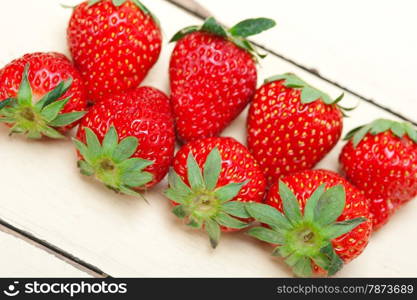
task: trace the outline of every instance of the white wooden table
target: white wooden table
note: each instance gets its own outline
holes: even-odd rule
[[[0,276],[163,276],[167,277],[190,276],[210,276],[269,277],[290,276],[286,268],[271,257],[269,248],[240,233],[224,235],[220,246],[214,252],[209,248],[205,234],[188,229],[171,214],[169,202],[160,195],[166,185],[165,180],[148,194],[151,204],[147,205],[141,200],[111,193],[99,184],[79,174],[71,141],[30,142],[18,137],[8,138],[6,128],[0,127],[0,160],[2,164],[0,206],[0,219],[3,225],[0,237]],[[344,102],[361,105],[345,122],[345,132],[358,125],[378,117],[397,118],[399,114],[417,123],[417,83],[414,74],[417,64],[417,41],[414,32],[417,21],[412,15],[416,5],[414,1],[405,1],[400,5],[385,1],[377,1],[378,11],[371,2],[355,1],[279,1],[273,0],[239,1],[199,0],[203,5],[224,23],[232,24],[245,17],[266,16],[276,19],[278,27],[254,39],[286,59],[270,54],[262,63],[259,69],[260,80],[271,75],[292,71],[332,95],[339,95],[342,90],[334,82],[358,94],[347,93]],[[71,11],[60,8],[59,3],[73,4],[79,1],[14,0],[0,2],[0,66],[27,52],[52,50],[68,53],[65,40],[66,24]],[[374,235],[366,251],[341,271],[337,276],[417,276],[417,262],[413,259],[417,243],[411,237],[417,236],[417,201],[413,201],[395,215],[387,226]],[[199,18],[179,7],[163,0],[142,0],[160,18],[166,41],[179,29],[188,25],[202,23]],[[168,91],[167,68],[172,45],[165,45],[160,59],[144,83]],[[245,111],[224,133],[245,142]],[[337,157],[344,143],[340,142],[318,166],[334,170],[338,169]],[[316,68],[324,79],[306,69]],[[396,115],[380,107],[389,107]]]

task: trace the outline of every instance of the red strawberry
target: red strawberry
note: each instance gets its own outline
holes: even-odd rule
[[[170,75],[171,97],[176,121],[177,135],[181,141],[187,142],[206,137],[216,136],[235,119],[250,101],[256,89],[257,77],[255,58],[256,53],[253,46],[244,38],[256,34],[275,26],[275,21],[263,18],[246,20],[227,30],[220,25],[212,18],[208,18],[202,26],[191,26],[183,29],[173,37],[171,41],[178,41],[172,55],[170,62]]]
[[[11,62],[0,70],[0,121],[12,127],[11,133],[24,133],[30,138],[40,138],[44,135],[53,138],[62,138],[61,133],[75,126],[80,118],[85,114],[86,100],[84,86],[80,75],[68,59],[62,54],[50,52],[52,53],[37,53],[27,54],[22,57]]]
[[[340,162],[348,180],[364,191],[366,196],[371,200],[371,211],[373,219],[374,229],[378,229],[387,222],[389,218],[399,205],[403,204],[417,195],[417,132],[411,124],[382,119],[378,119],[367,125],[352,130],[345,138],[350,141],[344,146],[340,156]]]
[[[175,156],[172,172],[169,177],[169,189],[164,193],[176,205],[173,211],[179,218],[186,218],[188,225],[197,228],[204,228],[208,233],[213,249],[217,246],[220,236],[220,231],[231,231],[246,228],[248,215],[244,208],[243,202],[262,202],[264,195],[266,184],[264,177],[258,165],[252,156],[244,146],[232,138],[214,137],[189,143],[182,147]]]
[[[150,69],[156,62],[160,54],[162,39],[158,21],[147,8],[137,0],[90,0],[82,3],[75,8],[68,26],[67,34],[70,50],[75,62],[86,82],[89,100],[93,102],[105,95],[137,87],[145,77]]]
[[[111,189],[128,194],[137,195],[136,190],[142,190],[151,187],[160,181],[166,174],[173,159],[175,143],[174,125],[168,97],[159,90],[149,87],[141,87],[119,94],[108,96],[93,106],[81,122],[75,142],[80,154],[80,159],[78,163],[82,173],[86,175],[93,175]]]
[[[248,147],[258,161],[266,176],[269,183],[275,182],[282,176],[301,170],[312,168],[335,146],[341,135],[343,125],[342,120],[343,114],[338,103],[342,99],[343,95],[334,100],[324,93],[308,84],[293,74],[287,72],[286,74],[272,77],[266,80],[266,83],[257,90],[250,108],[248,118]]]
[[[369,212],[368,202],[360,191],[336,173],[325,170],[305,170],[287,176],[271,187],[265,204],[247,204],[246,208],[249,214],[260,222],[269,225],[269,228],[257,227],[250,229],[249,234],[259,239],[277,245],[272,255],[281,256],[293,270],[296,275],[304,277],[314,274],[322,274],[333,275],[346,263],[358,256],[366,248],[373,224],[368,220]]]

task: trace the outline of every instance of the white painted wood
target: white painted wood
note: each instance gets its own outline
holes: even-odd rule
[[[262,0],[252,1],[196,0],[226,24],[231,25],[245,18],[264,16],[275,19],[278,27],[253,38],[268,47],[310,68],[317,69],[322,75],[335,81],[402,114],[417,123],[417,80],[415,74],[417,67],[417,37],[415,30],[417,23],[415,16],[417,9],[417,2],[413,0],[404,0],[400,2],[388,0],[345,0],[341,1],[323,0]]]
[[[47,252],[21,239],[0,230],[0,277],[92,277],[73,266]]]
[[[291,275],[283,265],[271,258],[269,247],[253,240],[242,233],[224,234],[217,250],[211,250],[205,234],[188,228],[180,223],[170,212],[170,204],[161,194],[167,183],[163,182],[147,194],[150,206],[139,199],[114,194],[92,180],[78,174],[74,149],[69,141],[30,142],[18,137],[8,137],[6,128],[0,127],[0,150],[2,194],[0,198],[0,217],[16,226],[41,238],[96,266],[112,276],[206,276],[271,277]],[[0,33],[8,36],[8,43],[0,49],[0,60],[4,62],[31,49],[65,49],[65,38],[60,35],[64,33],[69,11],[64,12],[50,1],[28,0],[0,1],[0,29],[3,23],[25,37],[26,43],[4,30]],[[417,262],[413,260],[416,244],[413,238],[417,233],[417,228],[414,224],[417,211],[417,201],[411,203],[396,216],[389,225],[374,237],[363,255],[346,267],[338,276],[416,276]],[[167,39],[180,28],[200,21],[162,0],[143,0],[160,18]],[[296,72],[306,80],[333,95],[341,93],[338,89],[270,55],[261,65],[259,78],[288,71]],[[168,91],[168,77],[167,72],[169,56],[172,46],[165,47],[158,63],[144,83]],[[366,103],[361,103],[360,107],[346,122],[345,131],[359,124],[377,117],[390,117],[387,113]],[[224,133],[245,142],[245,111]],[[342,142],[335,149],[319,166],[337,170],[337,158]],[[23,20],[34,23],[24,30],[19,25]],[[359,100],[347,94],[346,100],[355,103]],[[38,25],[47,19],[49,26]],[[18,7],[30,6],[22,12]],[[19,19],[15,18],[13,12],[19,12]],[[37,15],[36,22],[32,22],[32,15]]]

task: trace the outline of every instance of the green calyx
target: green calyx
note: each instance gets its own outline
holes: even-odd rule
[[[407,135],[413,142],[417,143],[417,131],[411,123],[407,122],[399,122],[391,120],[385,119],[377,119],[369,124],[355,128],[349,132],[345,137],[344,140],[350,140],[351,138],[355,148],[365,136],[365,135],[369,133],[375,135],[390,130],[396,137],[401,138]]]
[[[239,47],[249,52],[254,58],[264,58],[266,54],[259,54],[253,44],[245,38],[258,34],[275,26],[276,24],[274,20],[265,18],[248,19],[238,23],[229,29],[226,28],[217,22],[213,17],[208,17],[201,26],[190,26],[183,29],[176,33],[169,42],[175,42],[187,35],[194,32],[201,31],[207,32],[224,38],[229,40]]]
[[[273,255],[282,257],[297,276],[308,277],[312,275],[312,261],[328,272],[328,275],[333,275],[343,267],[343,260],[335,253],[331,241],[336,238],[352,230],[367,219],[359,218],[338,222],[336,221],[344,210],[346,194],[342,185],[337,185],[326,190],[324,184],[318,187],[307,201],[304,210],[304,216],[301,212],[298,201],[293,193],[285,183],[280,180],[279,189],[283,207],[283,214],[273,207],[265,204],[251,203],[246,204],[246,209],[249,215],[261,223],[267,224],[271,228],[255,227],[250,229],[248,234],[262,241],[278,245],[273,251]]]
[[[272,77],[265,79],[265,83],[268,83],[276,81],[283,81],[283,85],[287,87],[301,90],[301,95],[300,99],[302,103],[306,104],[314,102],[318,100],[322,100],[325,104],[330,105],[337,105],[341,110],[344,116],[346,117],[345,111],[351,111],[357,107],[348,108],[342,106],[338,103],[344,98],[344,93],[335,99],[331,98],[329,95],[314,87],[310,85],[304,81],[296,75],[292,73],[284,73],[286,74],[272,76]]]
[[[154,162],[140,158],[130,158],[135,153],[138,146],[138,139],[135,137],[127,137],[119,141],[117,132],[114,126],[111,126],[105,136],[101,144],[94,132],[89,128],[85,126],[86,145],[77,139],[73,139],[75,145],[83,158],[77,162],[82,174],[89,176],[93,175],[107,187],[115,191],[129,195],[142,197],[143,196],[135,190],[142,188],[149,182],[153,180],[153,175],[143,170]]]
[[[231,201],[249,181],[238,183],[230,183],[224,186],[217,187],[217,185],[221,171],[221,165],[222,161],[220,153],[217,148],[213,148],[207,157],[202,171],[196,161],[194,155],[190,152],[187,159],[187,177],[189,184],[188,186],[175,171],[171,170],[169,174],[169,188],[164,192],[167,197],[178,205],[174,207],[173,212],[176,216],[187,221],[187,225],[199,229],[204,227],[208,234],[213,249],[218,245],[221,231],[220,226],[238,229],[246,228],[248,224],[235,218],[248,218],[250,217],[245,209],[245,203],[237,201]]]
[[[159,27],[160,23],[157,17],[143,4],[138,0],[112,0],[112,4],[116,7],[118,7],[122,5],[126,2],[131,1],[140,9],[142,10],[142,12],[150,16],[151,16],[155,23],[156,23]],[[89,6],[92,6],[103,0],[89,0],[88,3]]]
[[[29,63],[24,70],[21,83],[16,97],[3,100],[0,104],[0,122],[12,125],[10,134],[19,133],[26,134],[28,138],[35,139],[39,139],[43,136],[47,136],[51,138],[65,138],[62,134],[55,129],[61,127],[66,126],[82,118],[86,112],[82,111],[67,113],[59,113],[72,97],[68,97],[62,100],[57,100],[65,94],[72,84],[72,79],[65,80],[60,83],[52,90],[43,96],[38,102],[34,103],[33,100],[32,90],[28,78]]]

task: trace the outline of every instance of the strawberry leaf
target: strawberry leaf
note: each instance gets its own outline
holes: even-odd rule
[[[121,162],[119,166],[120,166],[122,170],[126,172],[127,171],[133,170],[136,171],[141,171],[147,167],[153,164],[153,161],[148,160],[140,158],[130,158]]]
[[[375,135],[385,132],[389,130],[397,137],[400,138],[407,134],[410,139],[416,143],[417,143],[417,132],[413,125],[407,122],[399,122],[391,120],[383,119],[377,119],[372,122],[366,125],[356,128],[352,130],[345,136],[344,140],[349,140],[353,138],[353,146],[356,147],[365,136],[368,133]]]
[[[207,189],[211,190],[215,188],[216,187],[221,170],[221,156],[219,151],[216,147],[211,150],[211,151],[207,157],[204,166],[204,179]]]
[[[240,229],[244,228],[248,226],[248,224],[241,221],[232,217],[226,213],[220,212],[216,217],[216,219],[215,219],[220,225],[225,226],[231,228]]]
[[[120,142],[115,148],[113,152],[113,159],[117,162],[121,162],[127,159],[133,155],[135,153],[138,146],[138,140],[136,137],[130,136],[131,137],[127,137],[120,141]]]
[[[41,133],[46,136],[55,139],[60,139],[65,137],[60,133],[54,129],[50,127],[46,127],[41,129]],[[36,138],[34,139],[40,138],[41,135],[40,135],[38,131],[33,131],[31,135],[28,135],[29,138]],[[31,133],[30,130],[29,133]]]
[[[182,205],[178,205],[174,207],[172,211],[177,217],[181,219],[185,218],[187,214]]]
[[[306,204],[304,210],[304,220],[310,222],[314,221],[315,211],[319,200],[323,194],[325,190],[325,184],[323,184],[318,187],[306,202]]]
[[[216,247],[218,243],[220,235],[220,225],[230,228],[241,229],[247,227],[247,223],[236,218],[249,218],[244,203],[236,201],[230,201],[238,195],[242,187],[250,181],[248,180],[241,183],[230,182],[217,188],[219,177],[221,173],[222,159],[221,154],[217,147],[214,147],[207,156],[203,168],[200,168],[191,150],[189,151],[186,163],[186,174],[188,181],[188,186],[174,170],[170,171],[168,179],[169,183],[169,187],[164,193],[166,197],[179,204],[183,207],[185,213],[184,217],[190,226],[194,228],[201,228],[203,224],[209,236],[212,246]]]
[[[233,216],[241,218],[249,218],[250,216],[246,210],[245,205],[245,203],[238,201],[229,201],[222,204],[222,210],[227,213]]]
[[[190,151],[187,158],[187,170],[188,180],[192,189],[194,190],[198,190],[203,189],[205,185],[204,182],[203,178],[199,165],[198,165],[192,152]]]
[[[414,130],[414,127],[409,123],[405,123],[405,128],[406,132],[410,139],[414,141],[416,144],[417,142],[417,132],[415,128]]]
[[[141,2],[138,0],[132,0],[133,3],[143,11],[141,12],[143,12],[148,15],[152,18],[156,25],[160,27],[160,22],[158,18]]]
[[[354,134],[353,139],[353,144],[355,148],[369,131],[371,128],[370,124],[361,128]]]
[[[70,97],[69,97],[62,100],[54,102],[44,107],[41,112],[41,116],[48,122],[50,122],[55,119],[58,115],[59,113],[68,102],[70,99]]]
[[[307,104],[307,103],[311,103],[322,98],[322,93],[316,89],[312,88],[312,87],[307,86],[303,88],[301,92],[301,102]],[[324,102],[324,99],[323,100]]]
[[[343,262],[340,257],[336,254],[330,242],[327,246],[323,247],[320,251],[324,256],[328,258],[328,263],[325,267],[325,270],[327,270],[329,275],[331,276],[338,272],[342,267],[343,266]]]
[[[369,132],[374,135],[384,132],[390,129],[392,125],[392,121],[383,119],[378,119],[373,122]]]
[[[250,19],[244,20],[238,23],[232,27],[229,31],[233,36],[247,37],[250,36],[258,34],[275,26],[277,24],[274,20],[266,18],[258,18],[254,19]]]
[[[80,112],[65,114],[60,114],[66,104],[70,101],[71,96],[61,100],[57,100],[71,87],[72,79],[60,82],[54,89],[47,93],[34,105],[32,96],[32,90],[28,78],[29,64],[26,64],[22,75],[22,79],[18,90],[16,98],[9,98],[0,102],[0,108],[2,117],[1,121],[6,122],[12,125],[11,129],[11,133],[21,133],[26,134],[29,139],[40,139],[43,135],[52,138],[65,138],[62,134],[52,127],[62,127],[70,124],[80,119],[84,114],[84,112]]]
[[[77,111],[75,112],[60,114],[55,118],[51,121],[49,123],[50,126],[57,127],[61,127],[66,126],[75,122],[76,121],[81,119],[86,113],[85,111]]]
[[[92,6],[98,3],[99,2],[103,0],[89,0],[88,2],[88,6]]]
[[[406,131],[405,130],[402,123],[396,122],[392,122],[391,129],[391,130],[393,133],[395,135],[400,138],[402,138],[404,135]]]
[[[180,192],[179,191],[172,188],[170,188],[166,190],[165,189],[164,194],[165,196],[176,203],[181,204],[185,203],[184,202],[185,195]]]
[[[76,148],[85,159],[86,161],[90,161],[94,158],[92,157],[90,157],[90,152],[88,148],[85,144],[78,140],[74,138],[72,140]]]
[[[259,33],[275,26],[275,21],[265,18],[250,19],[242,21],[229,30],[228,30],[216,21],[214,17],[210,17],[205,20],[202,26],[189,26],[179,31],[171,38],[170,42],[178,41],[186,35],[198,31],[202,31],[210,33],[228,40],[235,44],[236,46],[241,48],[251,54],[257,63],[257,58],[263,58],[267,55],[260,54],[246,37]]]
[[[329,95],[314,87],[310,85],[296,75],[292,73],[285,73],[281,75],[276,75],[268,78],[263,82],[268,83],[279,81],[283,81],[283,85],[289,88],[300,89],[301,91],[300,99],[302,103],[307,104],[320,100],[329,105],[336,105],[343,111],[350,111],[355,108],[346,108],[339,105],[338,103],[343,99],[344,95],[343,93],[335,99],[332,99]]]
[[[101,150],[101,146],[99,141],[96,135],[90,128],[86,127],[84,128],[85,132],[87,145],[89,152],[89,157],[93,160],[97,158],[100,154]]]
[[[323,226],[335,222],[342,213],[344,209],[346,196],[345,191],[343,185],[339,184],[328,189],[322,194],[317,203],[314,213],[314,221],[319,224]]]
[[[253,203],[246,204],[246,209],[250,215],[258,221],[269,226],[271,228],[256,227],[249,230],[248,234],[260,240],[277,245],[272,254],[283,258],[297,276],[304,277],[312,276],[312,260],[331,275],[338,271],[343,265],[343,261],[336,253],[332,245],[332,240],[354,229],[367,219],[359,218],[335,222],[345,208],[345,193],[342,185],[337,185],[325,190],[325,184],[320,185],[308,199],[304,208],[304,216],[301,216],[299,204],[291,190],[284,182],[279,181],[279,195],[285,215],[281,214],[278,210],[271,206],[263,204]]]
[[[102,143],[102,150],[105,154],[109,155],[113,154],[113,152],[116,147],[118,143],[118,136],[116,130],[114,126],[111,126],[105,136]]]
[[[14,98],[9,98],[5,99],[1,101],[0,102],[0,110],[12,104],[16,101]]]
[[[227,37],[227,32],[224,27],[217,22],[213,17],[208,17],[201,28],[202,31],[205,31],[221,37]]]
[[[298,259],[293,265],[293,270],[296,275],[302,277],[308,277],[312,275],[312,271],[311,260],[307,257],[304,256],[299,258]]]
[[[113,5],[117,7],[118,7],[125,3],[127,1],[125,0],[112,0]]]
[[[231,200],[239,193],[243,186],[247,184],[249,180],[246,181],[241,183],[230,183],[215,190],[214,195],[215,193],[216,198],[220,200],[221,203]]]
[[[60,82],[56,87],[41,98],[35,105],[36,108],[40,110],[52,103],[56,101],[64,95],[68,90],[71,86],[73,81],[71,77],[69,79]]]
[[[190,26],[186,27],[177,32],[171,39],[170,42],[175,42],[179,40],[185,36],[189,34],[200,30],[200,27],[198,26]]]
[[[366,221],[366,219],[362,217],[358,217],[360,218],[356,218],[343,221],[332,224],[325,228],[323,231],[324,234],[327,238],[332,239],[336,238],[342,235],[351,231],[355,228],[361,224]]]
[[[132,188],[137,187],[143,186],[147,183],[153,180],[153,176],[151,173],[147,172],[138,172],[138,170],[134,169],[124,170],[122,165],[120,165],[120,166],[122,170],[120,173],[120,178],[124,185],[125,185]]]
[[[106,186],[112,190],[133,196],[138,196],[146,200],[141,194],[135,191],[135,189],[144,187],[145,185],[153,180],[153,175],[143,170],[154,162],[141,158],[130,158],[135,152],[138,146],[138,140],[134,137],[128,137],[123,139],[118,143],[119,139],[115,128],[112,125],[107,132],[101,144],[95,133],[89,128],[85,126],[86,145],[78,140],[74,139],[74,143],[82,158],[78,163],[81,173],[89,176],[93,175]]]
[[[84,175],[89,176],[93,175],[95,172],[94,168],[88,163],[87,162],[83,160],[79,160],[77,163],[78,168],[80,168],[80,172]]]
[[[212,248],[216,248],[219,242],[220,237],[221,233],[219,224],[215,221],[211,219],[207,219],[204,225],[205,225],[205,228],[209,236],[210,241]]]
[[[262,241],[267,242],[273,244],[281,244],[285,242],[285,240],[283,236],[279,232],[269,229],[262,227],[252,227],[248,232],[249,235],[258,239]]]
[[[18,104],[22,106],[26,105],[28,106],[32,105],[32,90],[31,88],[28,80],[29,64],[25,64],[24,70],[21,82],[18,91],[17,96],[17,100]]]
[[[289,222],[288,219],[283,216],[278,210],[268,205],[259,203],[246,203],[246,209],[249,215],[254,218],[258,221],[262,223],[266,224],[273,228],[273,229],[278,231],[283,230],[287,230],[293,227]]]

